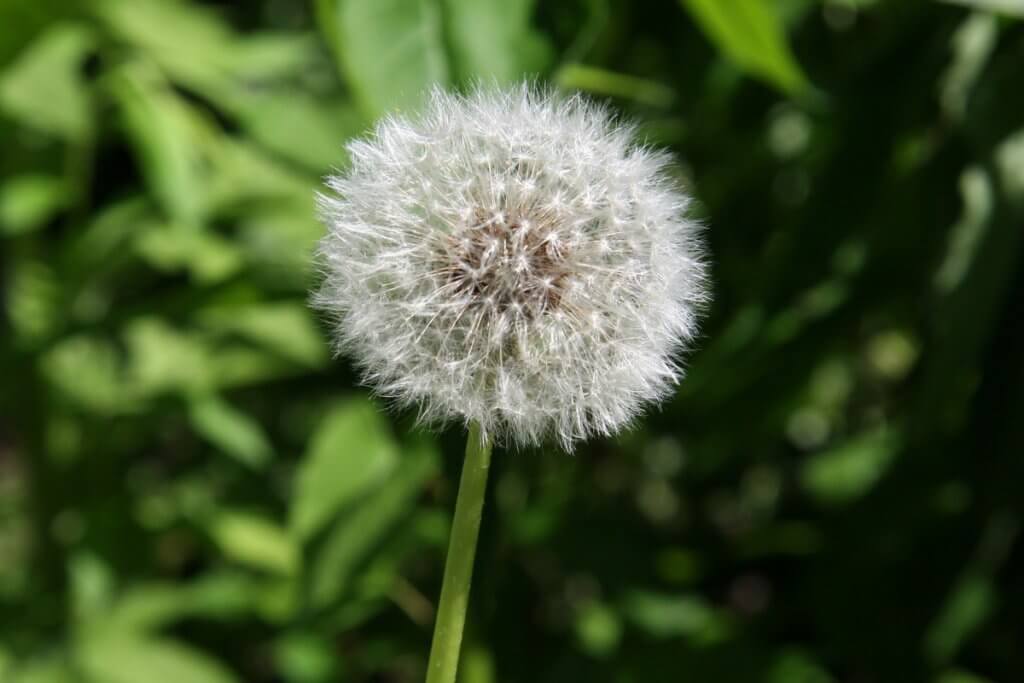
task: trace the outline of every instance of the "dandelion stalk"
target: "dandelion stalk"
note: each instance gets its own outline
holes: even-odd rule
[[[488,437],[483,435],[477,424],[473,422],[468,436],[465,459],[457,498],[428,668],[426,683],[455,683],[456,675],[472,579],[475,553],[485,496],[492,444]]]

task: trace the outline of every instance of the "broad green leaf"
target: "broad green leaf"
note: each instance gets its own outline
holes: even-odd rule
[[[991,12],[1019,18],[1024,18],[1024,4],[1017,0],[943,0],[951,4],[957,4],[974,8],[978,10]]]
[[[1024,208],[1024,129],[1016,132],[1001,142],[995,151],[995,160],[1002,187],[1013,206],[1019,210]]]
[[[560,87],[568,89],[581,90],[601,95],[632,99],[654,107],[668,107],[675,97],[671,88],[656,82],[624,74],[617,73],[594,67],[577,64],[570,64],[561,68],[555,77]]]
[[[349,102],[326,102],[303,92],[280,89],[268,92],[239,89],[233,96],[221,98],[249,135],[260,144],[283,158],[299,163],[322,175],[344,159],[343,145],[346,140],[362,131],[364,124],[363,118]]]
[[[68,241],[64,247],[62,257],[77,278],[92,274],[110,275],[112,271],[111,264],[117,257],[130,249],[123,249],[136,233],[144,230],[157,221],[154,210],[143,196],[137,196],[108,204],[97,212],[90,222]]]
[[[977,571],[969,573],[958,582],[944,604],[940,612],[925,634],[924,645],[925,652],[932,661],[938,663],[947,663],[952,660],[968,638],[984,623],[998,604],[998,596],[991,577]]]
[[[444,49],[440,0],[336,0],[331,11],[322,13],[321,18],[331,24],[324,33],[337,38],[333,47],[339,57],[340,67],[365,116],[372,120],[391,110],[416,110],[426,90],[433,84],[447,85],[450,79],[448,61]]]
[[[899,447],[899,442],[894,433],[884,429],[862,435],[831,449],[813,456],[806,460],[801,470],[801,480],[804,487],[811,495],[823,503],[836,504],[848,502],[866,493],[882,476],[888,468]]]
[[[941,84],[941,99],[944,110],[953,119],[962,119],[966,112],[971,93],[996,47],[998,32],[998,23],[995,17],[982,13],[973,13],[963,21],[951,40],[954,53],[952,62],[943,77]]]
[[[233,276],[243,267],[244,261],[241,253],[234,243],[198,225],[186,225],[179,223],[152,224],[147,230],[140,230],[135,243],[136,250],[145,261],[157,269],[171,272],[186,269],[199,284],[213,284]]]
[[[68,198],[68,190],[64,182],[58,177],[46,175],[35,174],[13,177],[0,187],[0,235],[16,235],[37,229],[43,225],[66,204]]]
[[[235,408],[218,396],[212,394],[198,397],[189,403],[189,416],[193,429],[224,452],[251,467],[259,468],[265,465],[272,456],[272,448],[261,426],[249,416]]]
[[[766,679],[766,683],[832,683],[835,679],[808,653],[797,650],[787,650],[778,655],[770,668]]]
[[[207,573],[194,581],[186,583],[152,583],[133,586],[122,593],[108,611],[100,615],[89,627],[99,630],[138,634],[163,628],[185,618],[198,617],[213,619],[235,619],[254,610],[254,600],[263,589],[262,582],[240,571]]]
[[[790,51],[783,26],[773,4],[767,0],[681,0],[703,31],[722,53],[740,68],[788,93],[794,93],[807,88],[806,77]]]
[[[485,82],[511,82],[542,71],[550,60],[552,49],[543,36],[530,26],[535,0],[443,0],[445,34],[448,38],[453,60],[453,70],[460,80],[481,79]]]
[[[607,657],[617,649],[621,641],[623,628],[620,615],[609,606],[599,601],[594,601],[587,605],[577,613],[574,626],[576,635],[583,649],[590,655],[600,658]]]
[[[93,44],[92,34],[86,29],[76,25],[62,24],[52,28],[28,48],[10,68],[0,76],[0,108],[22,124],[78,143],[90,135],[93,126],[88,88],[81,70],[82,63]]]
[[[722,617],[705,601],[699,597],[686,595],[665,595],[642,591],[633,591],[627,595],[623,602],[623,611],[637,626],[653,636],[661,638],[669,638],[683,636],[699,636],[722,628]]]
[[[208,683],[236,683],[237,679],[224,666],[201,651],[169,639],[114,632],[91,637],[85,635],[77,645],[77,661],[90,680],[105,683]]]
[[[286,302],[226,306],[207,310],[200,314],[199,321],[204,327],[215,332],[236,334],[301,365],[313,368],[322,367],[328,359],[328,344],[321,331],[310,308],[304,302],[290,301]]]
[[[61,658],[54,657],[43,660],[27,663],[8,672],[0,670],[0,674],[4,674],[3,683],[81,683],[80,678],[74,670],[70,662],[65,661]]]
[[[325,683],[336,679],[337,660],[334,644],[328,639],[314,633],[291,633],[284,636],[275,643],[274,658],[277,666],[287,680],[299,683]]]
[[[47,264],[27,258],[14,263],[13,272],[6,274],[5,281],[6,291],[2,291],[7,314],[16,340],[24,344],[34,344],[52,334],[63,319],[63,297],[59,280],[53,269]]]
[[[242,218],[239,233],[246,256],[254,272],[264,279],[269,290],[276,291],[283,289],[290,292],[307,292],[314,272],[314,252],[317,242],[324,235],[324,226],[316,219],[310,192],[304,201],[250,213]]]
[[[383,542],[397,523],[411,512],[424,481],[437,471],[438,455],[433,448],[424,445],[413,449],[402,457],[400,465],[380,487],[365,497],[346,514],[341,516],[329,532],[321,547],[310,562],[310,575],[306,586],[313,604],[318,607],[324,607],[332,603],[347,590],[351,589],[355,572],[366,562],[376,547]]]
[[[300,538],[307,539],[318,531],[344,506],[351,503],[379,484],[395,470],[399,463],[398,447],[379,408],[369,401],[361,398],[344,402],[327,414],[314,434],[296,476],[290,523],[291,528]]]
[[[189,85],[219,83],[230,58],[233,36],[227,26],[208,8],[178,0],[135,0],[128,2],[117,0],[99,0],[93,3],[92,8],[113,34],[138,47],[177,80]]]
[[[260,215],[278,210],[278,204],[299,207],[316,224],[312,179],[275,160],[254,144],[235,138],[222,135],[207,135],[206,150],[211,169],[206,190],[209,211],[213,215],[235,215],[248,212],[256,215]]]
[[[141,394],[154,394],[166,392],[178,392],[188,395],[213,389],[215,375],[211,352],[205,343],[194,334],[175,329],[159,318],[142,318],[132,322],[124,332],[129,352],[129,376],[132,383]]]
[[[986,233],[995,205],[994,189],[989,174],[980,168],[973,165],[962,172],[960,179],[960,190],[963,201],[963,211],[960,218],[950,231],[950,239],[946,254],[936,273],[935,280],[936,289],[944,293],[954,290],[962,283],[976,259],[976,255]]]
[[[95,0],[91,8],[114,34],[154,60],[175,82],[201,92],[215,102],[237,88],[239,80],[264,82],[302,73],[315,55],[315,43],[305,34],[258,33],[250,36],[240,36],[214,11],[198,4],[179,0]]]
[[[49,350],[41,359],[42,372],[49,382],[63,397],[82,409],[100,415],[111,415],[120,413],[128,407],[132,399],[125,385],[121,364],[121,356],[113,343],[100,337],[82,334],[65,338]]]
[[[284,528],[266,518],[249,513],[230,511],[221,511],[209,524],[210,533],[221,550],[227,557],[251,567],[279,575],[290,576],[296,571],[299,565],[299,554],[298,549]]]
[[[205,208],[206,162],[198,144],[198,117],[153,69],[139,64],[120,68],[109,80],[109,89],[118,106],[123,121],[151,191],[169,216],[186,225],[195,225],[200,222]]]
[[[68,570],[71,592],[72,612],[77,623],[84,623],[96,618],[110,607],[113,597],[115,578],[111,568],[98,557],[88,552],[80,552],[73,556],[68,564]]]

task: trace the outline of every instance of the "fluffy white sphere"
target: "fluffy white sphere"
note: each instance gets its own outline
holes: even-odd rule
[[[665,398],[681,376],[679,354],[696,333],[698,312],[707,298],[699,228],[686,214],[689,199],[667,173],[669,156],[635,144],[633,128],[618,124],[606,109],[578,97],[564,98],[523,85],[509,90],[479,89],[464,97],[435,90],[420,115],[385,117],[368,138],[349,143],[350,169],[327,180],[332,192],[319,195],[320,214],[329,229],[318,250],[326,278],[314,301],[335,319],[338,349],[350,353],[378,393],[420,408],[423,419],[477,421],[484,433],[505,442],[531,444],[553,435],[567,448],[591,434],[610,434],[630,422],[647,403]]]

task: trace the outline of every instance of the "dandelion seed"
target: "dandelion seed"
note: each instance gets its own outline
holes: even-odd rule
[[[370,386],[403,404],[418,406],[425,421],[474,421],[487,438],[531,445],[553,435],[567,449],[589,435],[614,433],[636,417],[647,404],[663,399],[681,377],[680,354],[696,334],[698,313],[708,298],[698,225],[686,216],[690,199],[669,176],[670,157],[637,144],[633,127],[619,124],[606,109],[578,97],[564,98],[523,85],[509,90],[479,89],[466,96],[434,91],[420,116],[384,118],[370,137],[350,144],[351,169],[327,179],[331,192],[319,196],[320,213],[329,230],[318,249],[326,278],[314,301],[335,319],[337,347],[355,358]]]

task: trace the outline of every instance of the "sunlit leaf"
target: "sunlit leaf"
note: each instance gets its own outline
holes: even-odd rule
[[[399,462],[398,447],[379,409],[368,400],[352,399],[338,406],[328,413],[313,436],[296,477],[290,523],[293,530],[303,539],[313,535],[343,507],[380,483],[395,470]]]
[[[832,683],[835,679],[808,653],[797,650],[789,650],[781,653],[773,662],[766,678],[767,683]]]
[[[121,632],[91,638],[87,636],[83,638],[78,647],[78,661],[90,679],[107,683],[137,683],[144,681],[155,683],[235,683],[237,679],[227,668],[201,651],[169,639],[133,635]]]
[[[623,628],[619,614],[608,605],[601,602],[596,601],[584,606],[577,615],[574,626],[577,637],[583,649],[591,655],[599,658],[608,656],[617,649],[621,641]]]
[[[331,11],[322,13],[321,19],[331,24],[326,30],[327,35],[337,37],[333,47],[338,55],[342,72],[367,118],[374,119],[387,111],[416,109],[426,89],[433,84],[447,84],[450,78],[448,60],[443,48],[442,15],[439,0],[381,0],[374,2],[359,0],[335,0]]]
[[[681,0],[707,36],[714,42],[720,51],[742,69],[790,93],[805,89],[807,85],[806,77],[790,51],[783,26],[772,3],[765,0]]]
[[[924,640],[925,652],[932,661],[943,663],[951,661],[963,644],[987,619],[997,604],[997,594],[991,578],[980,573],[969,573],[958,582],[944,604],[940,612],[927,631]]]
[[[46,175],[33,174],[20,176],[10,179],[0,187],[0,235],[15,235],[31,231],[40,227],[64,206],[68,198],[66,186],[60,178]]]
[[[556,80],[561,88],[581,90],[603,96],[611,96],[635,100],[654,107],[666,107],[674,100],[674,93],[671,88],[656,82],[594,67],[577,64],[569,64],[557,71]]]
[[[136,238],[135,247],[141,257],[148,263],[156,268],[166,271],[186,270],[200,284],[211,284],[228,278],[238,272],[243,266],[243,255],[234,243],[197,225],[186,225],[178,223],[153,224],[149,229],[140,231]]]
[[[299,561],[298,549],[284,528],[269,519],[249,513],[232,511],[221,511],[209,524],[210,532],[218,546],[227,557],[246,565],[269,572],[289,576],[297,570]]]
[[[1024,18],[1024,5],[1018,0],[943,0],[944,2],[976,8],[978,10],[992,12],[1020,18]]]
[[[41,368],[46,378],[65,398],[81,408],[99,414],[116,414],[125,409],[131,398],[126,389],[121,366],[121,358],[117,349],[110,341],[97,337],[83,334],[65,338],[42,357]]]
[[[455,73],[461,80],[482,79],[488,82],[508,82],[541,72],[551,57],[551,48],[544,36],[530,27],[535,0],[443,0],[442,6],[446,33],[449,37]]]
[[[177,391],[188,395],[210,390],[215,376],[213,360],[209,348],[194,334],[177,330],[158,318],[144,318],[132,322],[126,330],[125,337],[129,352],[129,377],[140,392],[150,394]]]
[[[662,638],[708,635],[724,627],[723,619],[712,606],[698,596],[684,595],[662,595],[644,591],[633,591],[623,600],[623,613],[639,627],[651,635]]]
[[[806,490],[821,502],[835,504],[847,502],[866,493],[886,471],[898,449],[899,442],[893,431],[881,430],[862,435],[807,459],[802,468],[801,479]]]
[[[410,512],[425,479],[436,471],[439,456],[432,448],[421,446],[403,455],[401,464],[383,484],[365,497],[346,514],[341,516],[330,530],[321,547],[311,561],[309,579],[307,587],[313,604],[321,607],[329,605],[350,587],[353,574],[376,546],[380,544],[395,525]]]
[[[263,430],[257,421],[234,407],[219,397],[211,394],[198,397],[190,402],[189,417],[194,429],[224,452],[249,466],[258,468],[266,464],[272,456],[272,448]]]
[[[83,60],[93,45],[93,37],[87,29],[77,25],[63,24],[52,28],[22,54],[17,62],[0,75],[0,108],[23,124],[71,141],[81,141],[91,134],[93,124],[88,89],[81,69]]]
[[[109,88],[118,105],[125,126],[152,192],[169,216],[186,225],[198,224],[204,211],[205,169],[203,155],[197,144],[196,127],[197,117],[183,100],[170,89],[157,73],[140,65],[120,69],[109,81]]]
[[[212,331],[236,334],[301,365],[314,368],[320,367],[328,360],[328,343],[321,332],[312,311],[304,301],[287,301],[278,303],[263,303],[252,305],[233,305],[210,309],[200,315],[201,324]]]

